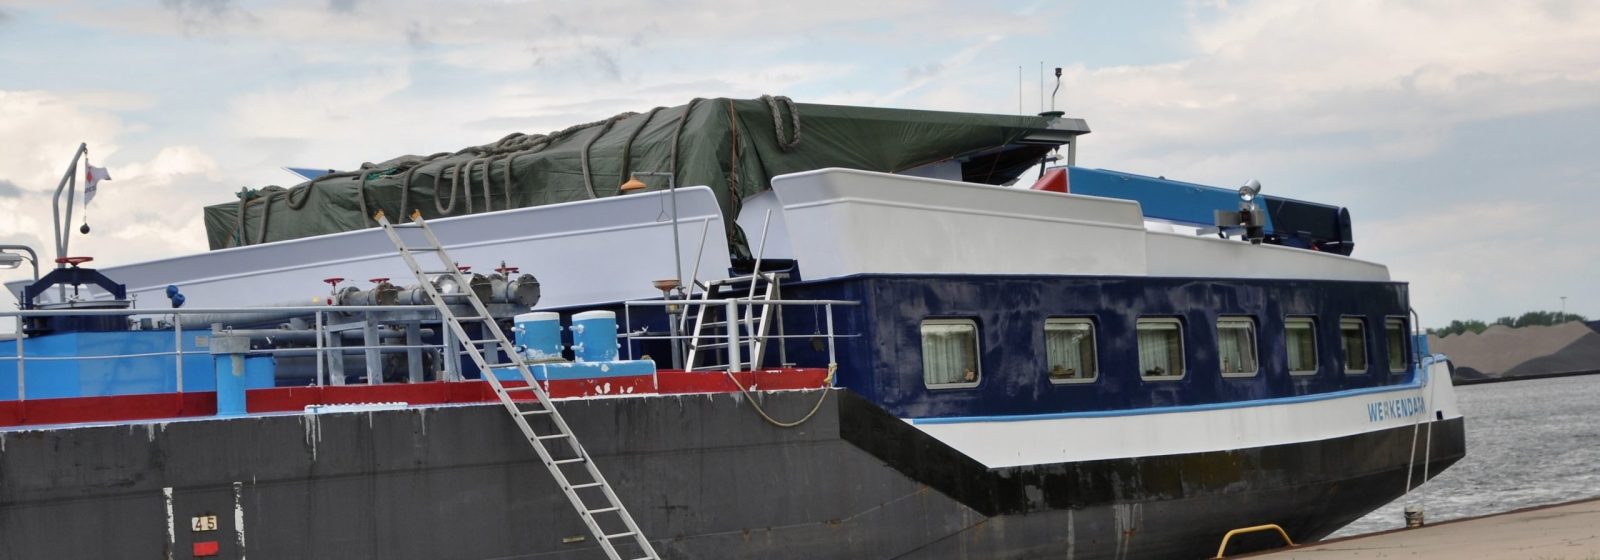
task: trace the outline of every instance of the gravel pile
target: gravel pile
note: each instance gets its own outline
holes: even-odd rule
[[[1479,334],[1469,333],[1444,337],[1429,336],[1429,347],[1431,351],[1448,355],[1457,368],[1457,377],[1466,378],[1517,376],[1600,370],[1600,333],[1583,322],[1574,321],[1554,326],[1533,326],[1513,329],[1502,325],[1493,326]]]

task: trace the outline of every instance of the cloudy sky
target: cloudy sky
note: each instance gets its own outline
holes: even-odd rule
[[[1560,307],[1600,318],[1600,140],[1600,1],[1027,2],[825,1],[723,3],[698,0],[550,2],[509,0],[443,3],[400,0],[62,2],[0,0],[0,242],[50,247],[50,196],[78,142],[88,142],[92,161],[113,174],[87,215],[94,233],[74,239],[72,253],[93,255],[106,266],[205,249],[201,207],[231,200],[239,187],[293,183],[280,165],[347,168],[405,153],[433,153],[491,141],[513,131],[545,132],[627,111],[686,102],[690,97],[788,95],[799,101],[1006,113],[1021,107],[1029,113],[1040,109],[1039,65],[1065,68],[1058,108],[1087,119],[1094,131],[1080,149],[1080,164],[1227,186],[1258,178],[1269,193],[1348,206],[1354,216],[1358,257],[1388,263],[1395,278],[1409,282],[1424,324]]]

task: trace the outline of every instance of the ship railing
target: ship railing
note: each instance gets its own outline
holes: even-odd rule
[[[790,362],[785,341],[794,339],[823,340],[828,363],[819,365],[833,366],[837,364],[837,347],[839,340],[860,337],[855,333],[841,333],[836,330],[835,307],[860,306],[860,301],[828,299],[766,299],[759,297],[735,297],[722,299],[659,299],[626,301],[624,307],[624,340],[628,359],[634,359],[634,342],[666,342],[671,346],[674,368],[688,370],[726,369],[735,372],[759,368],[769,341],[776,341],[779,364],[787,367],[795,365]],[[719,341],[713,344],[717,349],[727,353],[727,363],[708,366],[683,363],[684,347],[706,337],[702,325],[690,325],[680,330],[678,317],[697,316],[701,307],[722,311],[725,317]],[[634,308],[667,307],[667,331],[652,331],[645,325],[634,331]],[[812,318],[811,326],[813,333],[789,334],[785,331],[784,310],[794,308],[805,310],[791,316]],[[777,310],[775,321],[776,334],[752,324],[750,311],[770,308]]]
[[[314,386],[346,385],[345,354],[362,356],[367,385],[383,384],[384,373],[383,354],[406,352],[407,382],[424,382],[422,353],[436,351],[435,370],[440,380],[459,381],[464,379],[449,349],[457,347],[452,332],[442,329],[440,344],[425,344],[423,322],[438,324],[438,312],[432,305],[352,306],[298,306],[156,309],[77,309],[0,311],[0,322],[9,319],[14,328],[14,355],[0,355],[0,363],[15,362],[18,401],[27,400],[27,364],[45,362],[119,360],[164,357],[174,357],[174,386],[177,393],[185,392],[184,356],[210,355],[209,350],[185,349],[185,333],[209,336],[247,336],[253,339],[287,338],[312,339],[313,345],[250,349],[249,355],[316,355]],[[139,327],[130,332],[172,329],[173,350],[82,355],[28,355],[23,333],[26,321],[33,318],[123,316]],[[235,329],[230,325],[301,324],[309,317],[309,324],[293,328],[265,328]],[[361,345],[344,344],[345,331],[361,330]],[[382,330],[385,325],[399,327],[400,333],[386,334]],[[383,343],[384,337],[394,338],[403,336],[405,343]],[[209,328],[185,327],[185,323],[209,323]],[[215,373],[208,368],[199,375],[210,377]],[[153,318],[149,324],[134,318]]]

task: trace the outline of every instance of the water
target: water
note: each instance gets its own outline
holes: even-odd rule
[[[1600,375],[1475,385],[1456,388],[1461,409],[1466,417],[1467,456],[1427,484],[1333,534],[1340,537],[1404,527],[1402,511],[1407,502],[1424,505],[1428,523],[1600,496],[1600,402]]]

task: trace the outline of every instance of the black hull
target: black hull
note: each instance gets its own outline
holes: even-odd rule
[[[734,395],[578,400],[560,407],[664,558],[1208,558],[1228,528],[1278,522],[1298,541],[1320,538],[1401,494],[1413,433],[1409,427],[1323,441],[1233,451],[997,469],[977,464],[847,391],[834,391],[813,420],[796,429],[772,428]],[[190,558],[193,541],[218,541],[225,558],[384,558],[388,559],[603,558],[591,541],[563,544],[563,538],[586,535],[585,529],[498,406],[461,406],[324,415],[289,415],[4,433],[0,461],[0,559],[161,557]],[[1430,477],[1464,454],[1463,422],[1455,419],[1434,424]],[[764,407],[781,419],[809,411],[819,392],[765,394]],[[192,533],[189,519],[216,513],[218,531]],[[170,487],[175,535],[169,545],[166,487]],[[1237,549],[1274,544],[1264,538],[1242,542]]]

